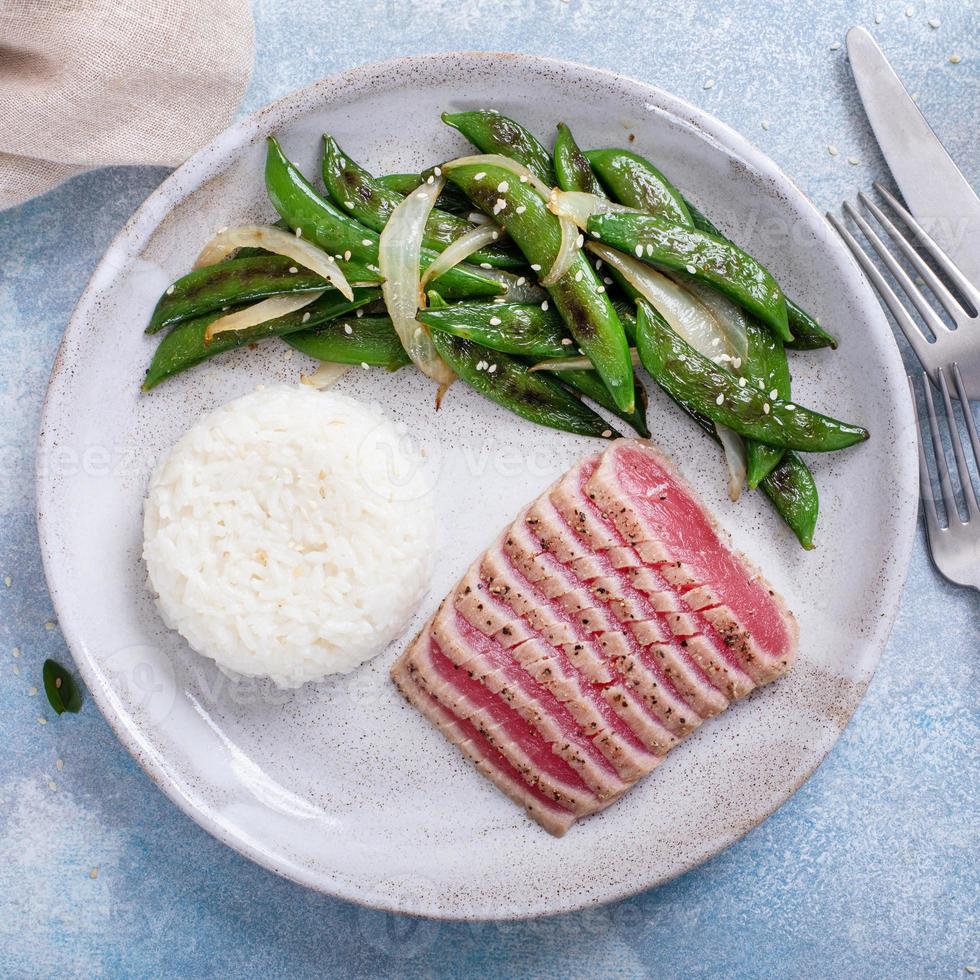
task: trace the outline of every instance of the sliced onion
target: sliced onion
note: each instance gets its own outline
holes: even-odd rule
[[[550,198],[553,190],[549,187],[529,170],[517,161],[499,154],[477,154],[458,158],[443,164],[440,169],[447,171],[463,166],[474,165],[485,165],[498,167],[506,170],[517,176],[523,183],[527,183],[534,188],[546,203]]]
[[[731,336],[720,324],[710,309],[683,286],[642,262],[599,242],[591,241],[586,248],[600,257],[659,311],[673,330],[702,355],[718,363],[741,356],[733,345]]]
[[[556,191],[549,197],[548,206],[554,215],[571,221],[585,232],[589,218],[596,214],[613,213],[639,213],[632,209],[618,204],[590,193],[573,191]]]
[[[455,376],[439,356],[427,329],[417,321],[416,314],[424,301],[419,270],[421,250],[426,221],[445,183],[445,178],[440,176],[431,183],[425,182],[405,197],[393,211],[380,235],[379,248],[379,263],[382,279],[382,293],[389,316],[406,352],[421,371],[441,385],[449,385]]]
[[[216,335],[232,331],[240,331],[292,313],[314,302],[324,294],[325,290],[291,294],[279,294],[213,321],[206,329],[203,343],[208,344]]]
[[[747,358],[748,350],[747,318],[743,310],[726,296],[713,287],[686,274],[671,272],[669,276],[700,300],[711,312],[728,337],[730,345],[735,352],[735,356],[743,361]],[[737,362],[731,366],[737,370],[741,363]]]
[[[437,278],[481,248],[499,239],[501,230],[493,223],[486,223],[472,229],[453,241],[426,270],[421,279],[421,287],[423,290],[430,281]]]
[[[578,238],[578,230],[573,222],[565,217],[559,217],[561,236],[560,247],[548,272],[540,280],[541,285],[547,287],[555,284],[571,267],[579,253]]]
[[[328,388],[351,369],[352,365],[332,362],[322,362],[314,372],[308,375],[300,373],[300,383],[322,390]]]
[[[729,477],[728,486],[729,496],[732,501],[737,501],[746,485],[747,463],[746,446],[743,438],[728,427],[715,423],[715,429],[724,451]]]
[[[351,287],[334,258],[312,243],[280,228],[269,225],[249,225],[224,230],[218,233],[202,250],[194,265],[195,269],[216,264],[240,247],[258,247],[287,257],[327,280],[348,300],[354,299]]]
[[[564,358],[555,358],[539,361],[529,368],[529,373],[541,371],[552,371],[556,372],[582,370],[590,370],[594,368],[592,361],[586,356],[576,356]],[[639,355],[635,348],[630,348],[631,361],[635,367],[640,365]]]

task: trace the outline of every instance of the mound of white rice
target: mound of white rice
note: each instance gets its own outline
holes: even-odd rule
[[[203,417],[181,438],[153,473],[144,510],[144,555],[150,583],[166,625],[179,631],[196,651],[216,661],[221,668],[247,675],[271,677],[279,686],[292,687],[352,669],[379,652],[402,631],[427,589],[434,528],[430,488],[422,462],[380,410],[340,394],[301,386],[277,386],[255,391]]]

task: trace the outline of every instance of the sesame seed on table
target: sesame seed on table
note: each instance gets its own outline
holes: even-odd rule
[[[123,167],[90,172],[0,216],[0,393],[5,409],[0,534],[0,728],[6,749],[0,759],[0,971],[6,976],[156,976],[387,977],[725,976],[902,977],[973,975],[980,962],[976,922],[978,772],[974,707],[980,622],[976,599],[936,576],[919,533],[899,618],[868,693],[834,750],[808,782],[771,818],[707,864],[660,888],[605,908],[532,922],[452,923],[399,918],[312,893],[253,864],[214,839],[170,803],[119,743],[87,694],[80,714],[55,716],[44,696],[40,668],[47,657],[72,665],[50,603],[41,568],[33,505],[34,444],[41,401],[65,322],[106,247],[135,209],[168,173],[160,167]],[[976,139],[980,69],[976,4],[955,1],[793,4],[768,0],[732,0],[723,7],[692,2],[619,0],[614,10],[601,0],[503,0],[495,4],[425,0],[297,0],[289,5],[255,0],[256,62],[241,114],[323,75],[400,54],[469,49],[522,51],[584,62],[658,85],[722,119],[771,156],[823,212],[887,173],[853,88],[842,41],[854,22],[870,27],[967,178],[980,187]]]

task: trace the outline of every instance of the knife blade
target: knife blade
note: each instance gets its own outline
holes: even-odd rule
[[[980,200],[927,122],[869,31],[862,27],[853,27],[846,35],[848,57],[862,102],[882,153],[910,211],[974,285],[980,286]]]

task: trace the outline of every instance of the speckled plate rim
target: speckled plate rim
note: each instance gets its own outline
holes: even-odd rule
[[[501,58],[527,66],[584,74],[609,84],[642,90],[657,109],[694,128],[708,142],[718,143],[794,200],[795,205],[826,226],[826,220],[790,177],[738,132],[693,105],[654,86],[615,72],[567,60],[507,52],[460,51],[400,57],[372,63],[327,76],[261,107],[224,131],[166,178],[129,219],[110,244],[75,307],[55,359],[41,413],[37,458],[41,461],[52,447],[52,423],[67,406],[64,402],[65,354],[98,300],[99,293],[127,263],[140,254],[148,240],[176,206],[214,176],[213,165],[233,155],[240,146],[300,116],[316,100],[327,100],[334,86],[382,82],[390,74],[445,61],[469,59],[486,64]],[[115,695],[87,654],[77,625],[63,614],[62,592],[70,587],[53,558],[50,523],[46,520],[52,487],[43,480],[39,467],[36,482],[36,512],[44,572],[60,627],[89,693],[119,739],[158,787],[189,817],[222,842],[256,863],[305,887],[384,911],[446,919],[515,919],[559,914],[627,898],[684,874],[721,852],[767,819],[809,779],[835,744],[863,696],[893,626],[911,560],[918,504],[917,458],[908,451],[896,460],[905,494],[891,549],[895,560],[883,574],[882,612],[870,641],[871,654],[867,677],[847,719],[815,750],[813,765],[759,818],[669,874],[612,889],[598,901],[556,901],[554,907],[529,913],[503,909],[493,915],[465,913],[451,915],[395,902],[367,902],[362,895],[296,862],[278,860],[257,842],[242,835],[177,784],[166,760],[121,710]],[[899,417],[893,420],[899,431],[915,431],[901,354],[878,302],[851,254],[832,233],[824,242],[838,260],[841,273],[879,335],[888,365],[887,379]]]

